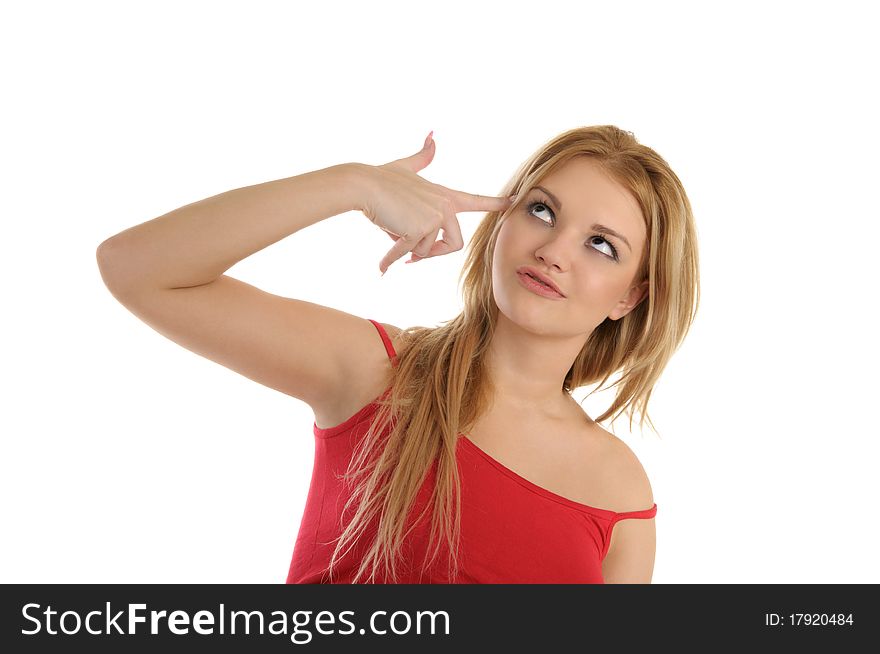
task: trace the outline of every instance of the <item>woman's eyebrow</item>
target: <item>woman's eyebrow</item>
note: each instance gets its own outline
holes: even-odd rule
[[[604,225],[596,223],[591,226],[593,230],[608,234],[616,237],[622,241],[632,252],[632,248],[629,242],[623,235]],[[537,185],[533,189],[539,189],[547,195],[556,206],[558,211],[562,212],[562,204],[556,196],[544,187]]]

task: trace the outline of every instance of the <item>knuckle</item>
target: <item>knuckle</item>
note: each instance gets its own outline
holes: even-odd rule
[[[445,195],[441,197],[440,204],[441,213],[445,214],[451,212],[454,208],[454,204],[451,198]]]

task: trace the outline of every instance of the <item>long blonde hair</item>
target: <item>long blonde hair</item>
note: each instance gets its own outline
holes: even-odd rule
[[[494,300],[491,270],[497,235],[508,212],[488,211],[470,241],[460,279],[465,308],[458,316],[438,327],[411,327],[401,332],[402,347],[392,371],[389,391],[377,401],[378,407],[367,434],[356,449],[344,478],[353,491],[342,513],[357,508],[339,538],[328,568],[331,578],[337,561],[363,537],[372,523],[378,527],[353,581],[375,582],[381,566],[386,578],[396,582],[399,551],[407,536],[431,508],[430,542],[434,544],[433,553],[423,570],[435,560],[440,550],[442,530],[448,546],[450,579],[459,571],[460,485],[456,455],[458,433],[467,433],[489,406],[493,392],[484,361],[496,324],[498,308]],[[691,207],[682,183],[662,157],[637,141],[633,134],[611,125],[574,128],[550,140],[522,164],[498,196],[521,195],[575,156],[588,156],[634,195],[646,220],[647,238],[637,280],[649,279],[647,297],[620,320],[607,319],[590,334],[565,377],[563,387],[566,392],[599,382],[599,391],[614,373],[622,374],[609,388],[618,387],[613,403],[595,421],[616,420],[621,413],[628,413],[630,429],[635,411],[655,429],[646,409],[654,384],[688,332],[699,305],[698,239]],[[430,501],[414,523],[408,522],[419,490],[436,462],[436,481]]]

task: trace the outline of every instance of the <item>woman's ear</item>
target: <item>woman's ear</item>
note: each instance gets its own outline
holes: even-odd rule
[[[649,280],[646,279],[641,282],[631,287],[625,296],[617,304],[608,317],[613,320],[617,320],[623,317],[632,311],[647,295]]]

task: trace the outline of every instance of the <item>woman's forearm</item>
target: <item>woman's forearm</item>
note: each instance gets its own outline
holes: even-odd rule
[[[325,219],[345,212],[362,208],[362,201],[367,188],[367,166],[359,163],[345,163],[287,178],[235,189],[183,206],[157,218],[127,229],[101,243],[96,254],[104,281],[121,291],[128,289],[192,287],[212,282],[239,261],[304,228]]]

